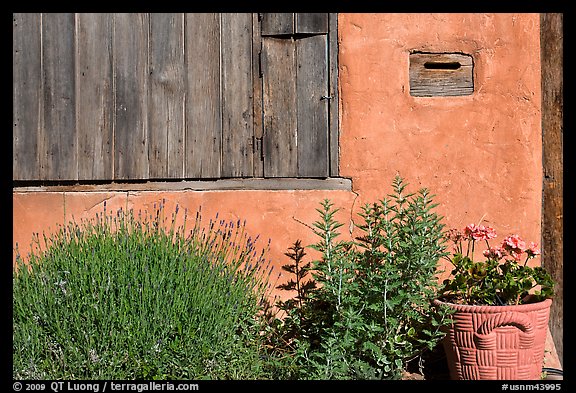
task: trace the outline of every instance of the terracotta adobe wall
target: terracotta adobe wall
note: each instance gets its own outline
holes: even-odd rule
[[[374,200],[387,192],[390,178],[398,172],[416,187],[428,187],[437,197],[438,211],[445,216],[447,225],[460,227],[483,219],[496,229],[501,238],[511,232],[521,234],[525,239],[540,243],[542,177],[540,105],[541,100],[539,22],[539,14],[344,14],[339,18],[342,109],[341,175],[353,177],[354,188],[365,201]],[[411,50],[427,52],[459,52],[472,55],[474,62],[474,94],[465,96],[453,97],[412,97],[409,93],[409,54]]]
[[[487,213],[486,219],[502,231],[517,230],[532,238],[539,238],[541,190],[541,157],[539,29],[538,14],[345,14],[340,17],[341,46],[340,50],[342,105],[342,175],[354,177],[354,187],[363,197],[370,199],[382,194],[389,178],[398,172],[416,184],[426,186],[435,192],[448,221],[455,224],[477,220]],[[475,92],[471,95],[458,97],[413,97],[409,95],[408,60],[410,50],[438,52],[461,52],[471,54],[474,59]]]
[[[25,255],[33,232],[49,232],[73,217],[77,219],[92,217],[103,209],[104,200],[111,211],[119,207],[152,210],[153,205],[165,198],[169,212],[178,204],[194,212],[201,204],[206,219],[218,212],[221,218],[246,219],[250,233],[272,241],[270,255],[278,272],[287,259],[283,254],[295,239],[302,239],[305,245],[317,240],[301,222],[311,223],[318,218],[315,210],[324,198],[330,198],[342,210],[337,218],[349,226],[352,206],[356,212],[362,203],[375,201],[391,191],[390,183],[397,172],[410,183],[410,191],[425,186],[436,195],[437,209],[449,226],[463,226],[483,218],[503,236],[512,231],[539,243],[542,180],[540,106],[540,73],[539,14],[339,14],[340,123],[340,175],[352,179],[353,191],[260,191],[84,192],[13,192],[13,240]],[[457,97],[412,97],[409,92],[409,55],[412,50],[436,52],[463,52],[473,56],[475,90],[472,95]]]

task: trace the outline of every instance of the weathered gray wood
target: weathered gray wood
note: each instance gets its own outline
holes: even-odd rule
[[[290,35],[294,33],[294,13],[263,13],[261,23],[261,32],[262,36],[285,35]]]
[[[69,185],[14,187],[13,191],[20,193],[45,191],[46,192],[110,192],[117,191],[121,192],[134,191],[191,191],[228,190],[340,190],[351,191],[351,180],[344,178],[314,179],[284,178],[267,179],[257,178],[247,178],[245,179],[228,179],[197,181],[152,181],[132,183],[89,184]]]
[[[330,95],[329,104],[329,134],[330,158],[329,162],[330,172],[330,176],[335,177],[339,175],[339,101],[338,78],[338,29],[337,25],[338,17],[338,13],[329,13],[329,48],[328,52],[329,60],[329,89]]]
[[[220,74],[220,13],[191,13],[186,15],[185,36],[187,79],[186,118],[186,145],[185,164],[186,178],[220,178],[222,132]]]
[[[294,32],[277,28],[294,25],[294,14],[263,14],[263,26],[273,26],[285,42],[276,42],[270,37],[262,55],[268,75],[260,79],[260,52],[262,37],[257,14],[192,14],[175,16],[170,14],[46,14],[43,25],[38,15],[29,24],[30,33],[18,33],[18,26],[14,26],[14,165],[13,172],[15,180],[90,180],[170,178],[264,177],[298,176],[297,146],[301,149],[301,176],[320,176],[316,162],[329,143],[329,173],[336,177],[338,152],[337,57],[336,17],[331,16],[328,48],[317,49],[329,54],[330,78],[323,93],[333,99],[320,100],[320,107],[315,107],[317,93],[305,87],[322,83],[313,69],[326,62],[325,58],[318,60],[315,50],[300,58],[300,67],[311,67],[313,71],[300,69],[300,92],[296,92],[297,75]],[[300,27],[322,25],[318,16],[303,14],[295,19]],[[330,134],[318,134],[318,124],[324,122],[324,112],[321,108],[328,108]],[[297,145],[298,116],[304,127]],[[40,26],[43,26],[44,50],[40,49]],[[314,37],[298,37],[300,42],[319,40]],[[19,46],[26,49],[26,59],[17,51]],[[14,17],[33,19],[33,13]],[[315,145],[311,154],[305,150]]]
[[[13,180],[35,180],[39,178],[38,136],[41,125],[41,68],[40,13],[14,13],[13,18]]]
[[[148,80],[148,42],[149,20],[148,15],[139,13],[119,13],[114,15],[114,25],[113,48],[114,52],[115,122],[114,154],[115,158],[114,173],[115,179],[148,179],[148,150],[147,143],[148,135],[147,106]]]
[[[40,130],[39,136],[40,180],[70,180],[77,179],[78,167],[76,150],[75,115],[75,26],[74,13],[47,13],[42,15],[42,42],[43,106],[43,126]]]
[[[113,101],[112,80],[112,14],[82,13],[77,15],[78,25],[77,29],[78,55],[76,72],[77,88],[78,175],[79,180],[112,180],[112,136]]]
[[[296,13],[294,25],[295,25],[295,34],[324,34],[328,33],[328,13]]]
[[[329,100],[321,97],[328,97],[328,76],[327,39],[326,35],[317,35],[296,40],[297,76],[296,90],[297,98],[297,138],[298,160],[298,175],[306,177],[327,177],[329,173],[328,164],[329,160],[328,143],[328,110]]]
[[[184,136],[185,76],[184,47],[184,15],[180,13],[151,13],[150,18],[150,94],[148,143],[149,161],[149,178],[182,178],[184,174]]]
[[[262,61],[263,73],[263,105],[264,127],[263,145],[264,161],[264,177],[293,177],[298,175],[297,160],[297,114],[296,91],[296,60],[295,45],[292,39],[282,39],[267,37],[263,39]]]
[[[252,65],[252,15],[248,13],[233,14],[225,13],[222,17],[221,57],[222,77],[221,83],[222,89],[222,155],[221,176],[226,177],[248,177],[253,175],[253,135],[254,131]]]
[[[263,130],[262,107],[262,83],[260,65],[260,55],[262,47],[262,40],[259,27],[258,13],[252,13],[253,32],[252,59],[253,97],[254,129],[254,144],[253,173],[254,177],[264,177],[264,166],[262,146]]]
[[[563,253],[563,105],[563,15],[555,13],[545,13],[540,15],[541,36],[541,58],[542,66],[541,70],[542,96],[543,170],[544,174],[543,183],[542,240],[542,264],[550,273],[556,282],[554,299],[551,309],[549,326],[560,362],[563,364]]]
[[[473,61],[472,56],[463,54],[449,53],[414,53],[410,55],[410,67],[409,71],[410,89],[410,94],[413,96],[423,97],[438,96],[451,96],[468,95],[472,94],[474,90],[473,79]]]
[[[222,135],[222,112],[220,82],[220,14],[216,13],[204,14],[194,13],[186,14],[185,35],[186,39],[185,46],[187,74],[186,119],[186,135],[185,170],[187,178],[220,178]]]

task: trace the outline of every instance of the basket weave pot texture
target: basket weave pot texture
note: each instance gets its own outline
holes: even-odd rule
[[[477,380],[481,379],[498,380],[539,380],[541,376],[550,309],[552,299],[548,299],[536,303],[506,306],[489,306],[461,305],[435,300],[434,305],[446,305],[456,311],[452,316],[453,322],[444,340],[444,346],[452,379]]]

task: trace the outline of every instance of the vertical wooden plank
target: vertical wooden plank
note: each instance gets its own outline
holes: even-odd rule
[[[298,175],[304,177],[325,177],[329,176],[328,159],[328,99],[322,97],[328,96],[328,73],[327,40],[326,35],[317,35],[296,40],[297,76],[296,90],[297,98],[297,138],[298,160]]]
[[[14,13],[13,18],[13,180],[39,180],[38,134],[41,124],[41,49],[40,32],[41,26],[39,13]]]
[[[187,76],[185,159],[185,172],[187,178],[220,178],[222,131],[220,76],[220,13],[191,13],[186,15],[185,26],[185,53]]]
[[[337,28],[338,17],[338,13],[329,13],[328,53],[329,61],[329,97],[331,97],[328,102],[329,110],[329,158],[330,176],[335,177],[339,176],[339,98],[338,75],[338,26]]]
[[[248,177],[253,176],[253,134],[254,130],[253,115],[252,49],[252,15],[248,13],[230,14],[222,14],[221,39],[222,79],[222,163],[221,176],[226,177]]]
[[[150,100],[148,142],[149,160],[149,178],[182,178],[184,166],[184,114],[185,96],[183,18],[183,14],[177,13],[151,13],[150,18]]]
[[[76,148],[77,150],[75,123],[75,19],[73,13],[47,13],[42,15],[42,36],[43,100],[43,126],[40,133],[40,163],[41,167],[40,178],[44,180],[70,180],[77,179],[78,171]]]
[[[294,13],[263,13],[261,23],[261,32],[262,36],[277,35],[289,35],[294,34]]]
[[[295,34],[324,34],[328,33],[328,26],[329,26],[327,13],[295,13]]]
[[[99,13],[83,13],[77,15],[78,23],[78,53],[77,80],[79,85],[77,90],[78,154],[78,179],[83,180],[112,180],[112,129],[113,107],[112,74],[112,15]]]
[[[148,15],[140,13],[119,13],[114,15],[114,25],[113,42],[115,101],[114,158],[114,178],[119,179],[144,179],[148,177],[147,117],[148,41],[149,20]]]
[[[552,275],[556,283],[554,301],[551,308],[549,326],[560,361],[563,365],[563,217],[563,14],[553,13],[545,13],[540,15],[541,31],[541,73],[542,95],[543,179],[542,245],[542,264]]]
[[[254,170],[254,177],[264,177],[264,168],[263,153],[262,149],[263,127],[262,100],[262,83],[260,65],[260,56],[262,48],[262,42],[260,24],[258,13],[252,13],[253,25],[253,55],[252,59],[253,67],[253,98],[254,128],[254,156],[253,160]]]
[[[264,123],[263,151],[264,155],[264,177],[293,177],[298,175],[297,160],[297,144],[296,135],[297,130],[296,75],[295,42],[290,39],[264,38],[262,54],[263,80],[263,101]]]

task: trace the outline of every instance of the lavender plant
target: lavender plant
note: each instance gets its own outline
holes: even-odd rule
[[[26,260],[18,256],[18,265],[13,275],[13,379],[215,379],[270,378],[262,341],[262,301],[267,298],[270,263],[265,257],[267,248],[257,246],[257,240],[248,236],[244,223],[212,219],[205,225],[198,211],[192,230],[176,224],[178,206],[169,223],[164,216],[164,209],[162,205],[152,215],[120,210],[115,214],[105,212],[94,219],[70,222],[49,237],[44,236],[46,247],[41,247],[36,233],[34,250]]]

